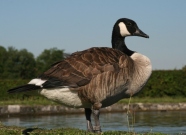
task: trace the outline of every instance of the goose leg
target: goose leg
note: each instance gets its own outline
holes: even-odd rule
[[[85,108],[85,114],[87,122],[87,131],[90,132],[94,132],[91,122],[91,116],[92,110],[89,108]]]
[[[101,133],[101,128],[99,120],[100,110],[94,110],[93,108],[93,114],[95,122],[94,131],[96,133]]]

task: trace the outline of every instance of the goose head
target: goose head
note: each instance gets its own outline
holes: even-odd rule
[[[120,18],[122,19],[117,20],[113,28],[113,33],[111,34],[117,34],[115,35],[119,34],[121,37],[132,36],[138,36],[146,38],[149,38],[149,36],[139,29],[139,28],[135,21],[134,21],[130,19],[124,18]]]
[[[120,18],[122,19],[118,19],[114,25],[112,33],[112,48],[117,49],[129,55],[132,55],[133,51],[129,50],[126,46],[124,41],[125,37],[130,36],[137,36],[147,38],[148,38],[150,37],[141,30],[139,28],[136,22],[130,19],[126,18]]]

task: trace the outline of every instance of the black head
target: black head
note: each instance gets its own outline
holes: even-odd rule
[[[124,18],[120,18],[122,19],[117,20],[115,24],[113,29],[113,33],[111,34],[115,34],[114,35],[123,37],[130,36],[138,36],[146,38],[149,38],[149,36],[140,30],[137,25],[136,22],[130,19]]]

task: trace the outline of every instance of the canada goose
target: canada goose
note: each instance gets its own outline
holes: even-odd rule
[[[125,44],[124,40],[126,36],[138,36],[142,37],[149,38],[149,36],[142,32],[134,21],[126,18],[120,18],[115,24],[113,28],[112,35],[112,48],[102,47],[94,47],[80,52],[76,52],[71,55],[65,59],[59,62],[53,64],[48,70],[38,77],[31,80],[28,84],[21,86],[8,90],[9,93],[22,92],[36,91],[41,95],[49,99],[69,107],[81,108],[85,108],[85,114],[87,122],[87,130],[91,132],[101,132],[101,127],[99,121],[100,108],[106,107],[111,105],[119,101],[120,99],[129,97],[134,95],[140,91],[147,81],[151,74],[152,70],[150,59],[145,56],[141,54],[131,50],[129,50]],[[94,118],[95,122],[94,128],[91,123],[91,113],[93,113]]]

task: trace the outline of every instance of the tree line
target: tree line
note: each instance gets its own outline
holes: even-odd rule
[[[9,47],[6,49],[5,47],[1,46],[0,47],[0,79],[28,79],[36,77],[49,68],[52,63],[53,65],[53,62],[59,61],[64,59],[64,50],[60,50],[56,48],[46,49],[37,57],[35,58],[33,54],[25,49],[23,49],[19,50],[13,47]]]
[[[1,91],[0,98],[13,98],[13,97],[8,96],[6,91],[11,88],[20,85],[27,83],[31,78],[35,78],[49,68],[54,62],[59,61],[64,59],[65,55],[69,55],[64,53],[64,50],[60,50],[56,48],[46,49],[37,57],[35,58],[33,54],[25,49],[17,50],[16,48],[12,47],[8,47],[7,49],[2,46],[0,46],[0,79],[1,79],[0,83],[0,87]],[[176,96],[186,97],[186,64],[182,69],[176,70],[178,69],[172,70],[157,70],[153,71],[151,76],[149,80],[143,89],[137,96],[142,97],[163,97],[167,96],[172,97]],[[20,96],[14,98],[21,98],[21,94]]]

